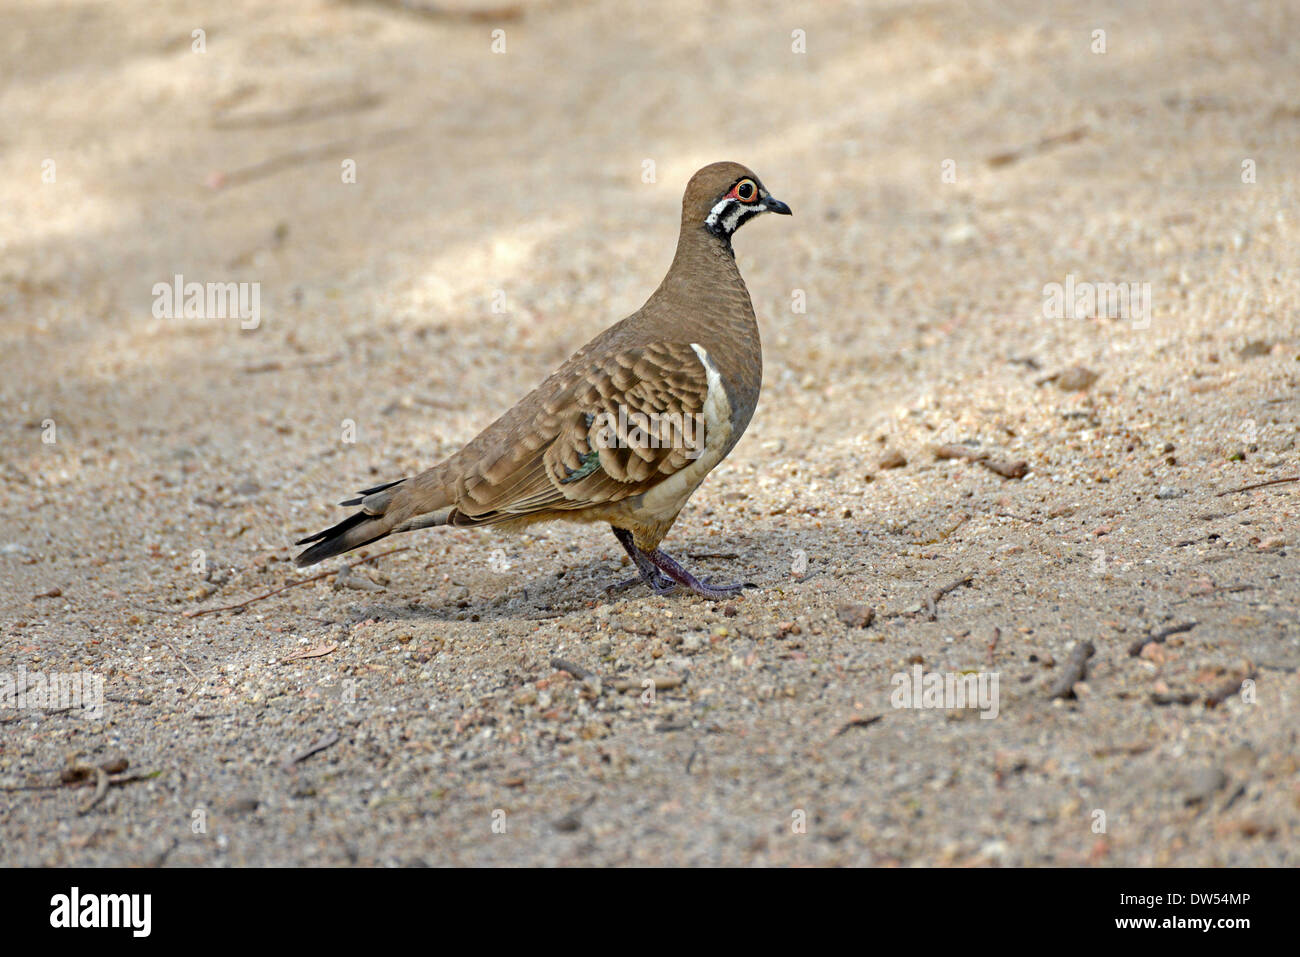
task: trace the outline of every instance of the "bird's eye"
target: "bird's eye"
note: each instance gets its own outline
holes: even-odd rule
[[[750,202],[755,198],[757,191],[755,184],[749,180],[743,180],[736,186],[735,191],[738,198],[745,202]]]

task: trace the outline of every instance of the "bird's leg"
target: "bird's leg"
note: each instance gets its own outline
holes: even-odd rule
[[[676,589],[677,584],[658,570],[647,555],[636,548],[632,534],[624,529],[612,527],[614,534],[637,568],[639,577],[624,581],[610,587],[607,591],[616,591],[638,582],[643,582],[657,594],[666,594]]]
[[[649,562],[671,580],[684,586],[702,597],[719,600],[735,596],[747,586],[743,583],[721,586],[715,586],[698,580],[681,566],[677,561],[659,548],[650,553],[645,553]]]

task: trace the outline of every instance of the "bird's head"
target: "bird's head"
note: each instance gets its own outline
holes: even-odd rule
[[[718,162],[702,168],[689,181],[683,199],[683,227],[703,227],[715,236],[729,243],[731,237],[742,224],[766,211],[790,216],[790,208],[772,196],[753,172],[740,164],[729,162]]]

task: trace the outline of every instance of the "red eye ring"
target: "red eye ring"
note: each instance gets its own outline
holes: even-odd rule
[[[744,203],[754,203],[758,201],[759,197],[759,191],[757,185],[753,180],[747,178],[737,182],[728,195],[729,198],[734,198]]]

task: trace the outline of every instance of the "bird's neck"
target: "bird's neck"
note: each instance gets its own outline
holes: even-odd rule
[[[659,331],[677,340],[702,346],[720,369],[734,414],[737,438],[743,430],[757,402],[762,375],[762,357],[759,331],[750,296],[738,269],[729,242],[715,236],[701,226],[684,227],[671,268],[641,313],[654,318]]]
[[[755,319],[747,289],[738,269],[729,238],[716,236],[702,226],[684,224],[673,261],[661,285],[652,296],[651,301],[660,300],[675,307],[674,312],[691,318],[694,323],[707,326],[715,324],[753,326]],[[725,332],[739,332],[737,328]]]

